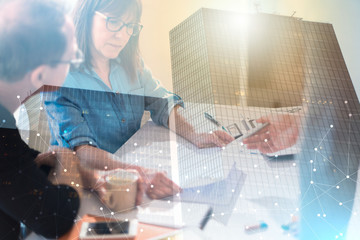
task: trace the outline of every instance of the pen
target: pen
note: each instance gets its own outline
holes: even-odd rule
[[[253,225],[246,225],[245,227],[245,231],[249,233],[255,232],[262,231],[266,230],[268,227],[268,225],[264,222],[262,221],[258,223]]]
[[[206,112],[204,113],[205,117],[206,118],[212,122],[219,127],[221,127],[224,131],[228,132],[226,128],[217,121],[214,117],[209,114],[209,113]]]
[[[213,212],[213,208],[212,210],[211,206],[203,219],[200,224],[199,228],[202,230],[203,230],[209,220],[210,219]]]

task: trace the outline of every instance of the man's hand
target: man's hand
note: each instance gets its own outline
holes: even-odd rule
[[[79,160],[74,152],[68,149],[64,148],[56,147],[52,147],[48,152],[43,154],[39,154],[35,161],[38,166],[45,165],[52,166],[53,168],[48,177],[51,182],[56,185],[63,184],[71,186],[77,190],[79,195],[81,196],[82,191],[79,191],[79,189],[81,182],[79,175],[78,168]]]
[[[264,123],[268,122],[270,124],[268,126],[260,130],[257,134],[250,137],[244,139],[243,143],[246,144],[248,149],[257,149],[263,153],[271,153],[279,151],[290,147],[295,144],[298,138],[300,121],[296,115],[286,114],[272,114],[274,115],[269,115],[256,120],[256,122],[260,123]]]
[[[38,168],[39,167],[43,165],[46,165],[51,167],[55,167],[57,161],[56,158],[56,152],[52,150],[45,153],[41,153],[37,156],[35,160],[34,160]]]

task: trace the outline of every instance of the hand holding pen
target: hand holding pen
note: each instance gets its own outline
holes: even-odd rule
[[[224,147],[235,139],[235,138],[228,134],[228,133],[225,127],[223,126],[217,121],[209,114],[205,113],[205,117],[211,121],[218,126],[221,126],[223,130],[220,130],[212,131],[209,133],[202,133],[194,134],[191,141],[198,147],[200,148],[215,147]]]
[[[213,116],[206,112],[204,113],[205,117],[206,118],[212,122],[219,127],[220,127],[226,132],[228,132],[226,128],[216,120]]]

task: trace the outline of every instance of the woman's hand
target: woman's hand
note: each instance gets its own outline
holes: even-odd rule
[[[147,179],[145,183],[145,186],[146,194],[152,199],[159,199],[174,195],[180,192],[181,192],[181,188],[166,176],[163,172],[158,172],[151,174],[147,175]],[[149,183],[147,185],[146,182],[147,182]]]
[[[128,169],[134,169],[140,174],[142,183],[142,190],[145,191],[148,196],[152,199],[159,199],[174,195],[180,192],[181,192],[181,188],[166,176],[166,173],[162,172],[158,172],[158,171],[137,166],[129,166]]]
[[[243,143],[246,144],[248,149],[257,149],[263,153],[271,153],[279,151],[290,147],[295,144],[298,138],[300,121],[299,122],[298,116],[289,114],[272,114],[274,115],[269,115],[256,120],[256,122],[261,123],[269,123],[268,126],[260,130],[257,134],[244,139]]]
[[[190,139],[192,143],[198,147],[199,148],[220,147],[224,147],[228,144],[232,142],[235,138],[233,137],[226,132],[221,130],[217,130],[209,133],[193,133]]]

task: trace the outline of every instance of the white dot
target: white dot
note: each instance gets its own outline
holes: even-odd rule
[[[125,220],[126,222],[129,221],[127,218]]]
[[[4,123],[7,121],[4,119],[1,121]]]
[[[213,131],[210,131],[209,134],[213,134]]]
[[[140,231],[141,232],[143,232],[145,230],[141,228]]]
[[[161,167],[163,165],[159,164],[158,167]]]
[[[20,99],[20,97],[21,96],[17,95],[17,99]]]
[[[74,182],[72,180],[71,185],[74,185]]]
[[[221,216],[224,216],[224,213],[222,211]]]
[[[134,142],[134,146],[137,146],[139,144],[135,143]]]
[[[54,171],[53,176],[56,176],[56,172],[55,173]]]
[[[197,190],[197,193],[200,193],[200,190]]]
[[[316,168],[315,169],[314,167],[313,172],[316,172]]]
[[[129,192],[131,190],[128,188],[127,187],[126,192]]]
[[[227,147],[222,147],[222,150],[225,150],[226,148]]]
[[[233,194],[235,191],[233,188],[232,190]]]
[[[338,189],[341,187],[337,186],[335,187]]]
[[[169,204],[172,202],[169,200],[166,202]]]
[[[40,133],[37,133],[37,136],[40,136]]]
[[[214,215],[216,214],[212,214],[212,217],[216,216]]]
[[[100,211],[103,211],[103,207],[100,207]]]
[[[339,202],[339,205],[342,206],[344,204],[341,202]]]
[[[91,228],[88,228],[89,233],[91,230]]]
[[[77,187],[79,187],[79,184],[74,185]]]
[[[255,163],[254,168],[257,168],[257,165]]]
[[[352,117],[352,115],[353,114],[349,113],[349,117]]]
[[[294,168],[296,165],[296,163],[293,163]]]
[[[313,163],[313,160],[310,160],[310,163]]]
[[[320,214],[317,214],[318,217],[320,217]]]
[[[326,216],[326,214],[323,214],[324,219]]]
[[[310,184],[313,184],[315,182],[311,181],[310,180]]]
[[[242,141],[240,144],[242,147],[244,145]]]
[[[114,215],[114,212],[111,212],[111,215]]]
[[[268,142],[268,140],[266,139],[264,139],[264,142]]]
[[[55,155],[55,151],[52,151],[52,154]]]
[[[346,100],[343,102],[346,104],[349,102]]]
[[[153,188],[154,188],[154,185],[151,184],[150,187]]]
[[[258,194],[261,195],[261,191],[259,191]]]
[[[192,210],[189,208],[186,210],[189,212]]]
[[[299,210],[299,208],[294,209],[298,212]]]
[[[163,153],[163,151],[161,150],[159,150],[159,153]]]
[[[333,128],[333,125],[330,125],[330,128]]]
[[[92,140],[91,142],[90,140],[89,144],[93,144]]]
[[[315,148],[313,149],[316,151],[319,149]]]
[[[206,169],[206,166],[204,166],[204,169]]]
[[[275,158],[279,157],[277,156],[279,155],[275,155]]]
[[[76,155],[76,152],[74,150],[73,155]]]
[[[108,166],[104,166],[104,169],[107,170],[108,168]]]
[[[40,107],[40,110],[43,110],[43,107]]]
[[[276,175],[275,178],[278,179],[279,177],[279,175]]]
[[[64,169],[64,172],[67,172],[67,169]]]
[[[275,201],[274,206],[278,206],[278,203],[276,202]]]
[[[346,178],[349,178],[349,175],[347,175]]]

